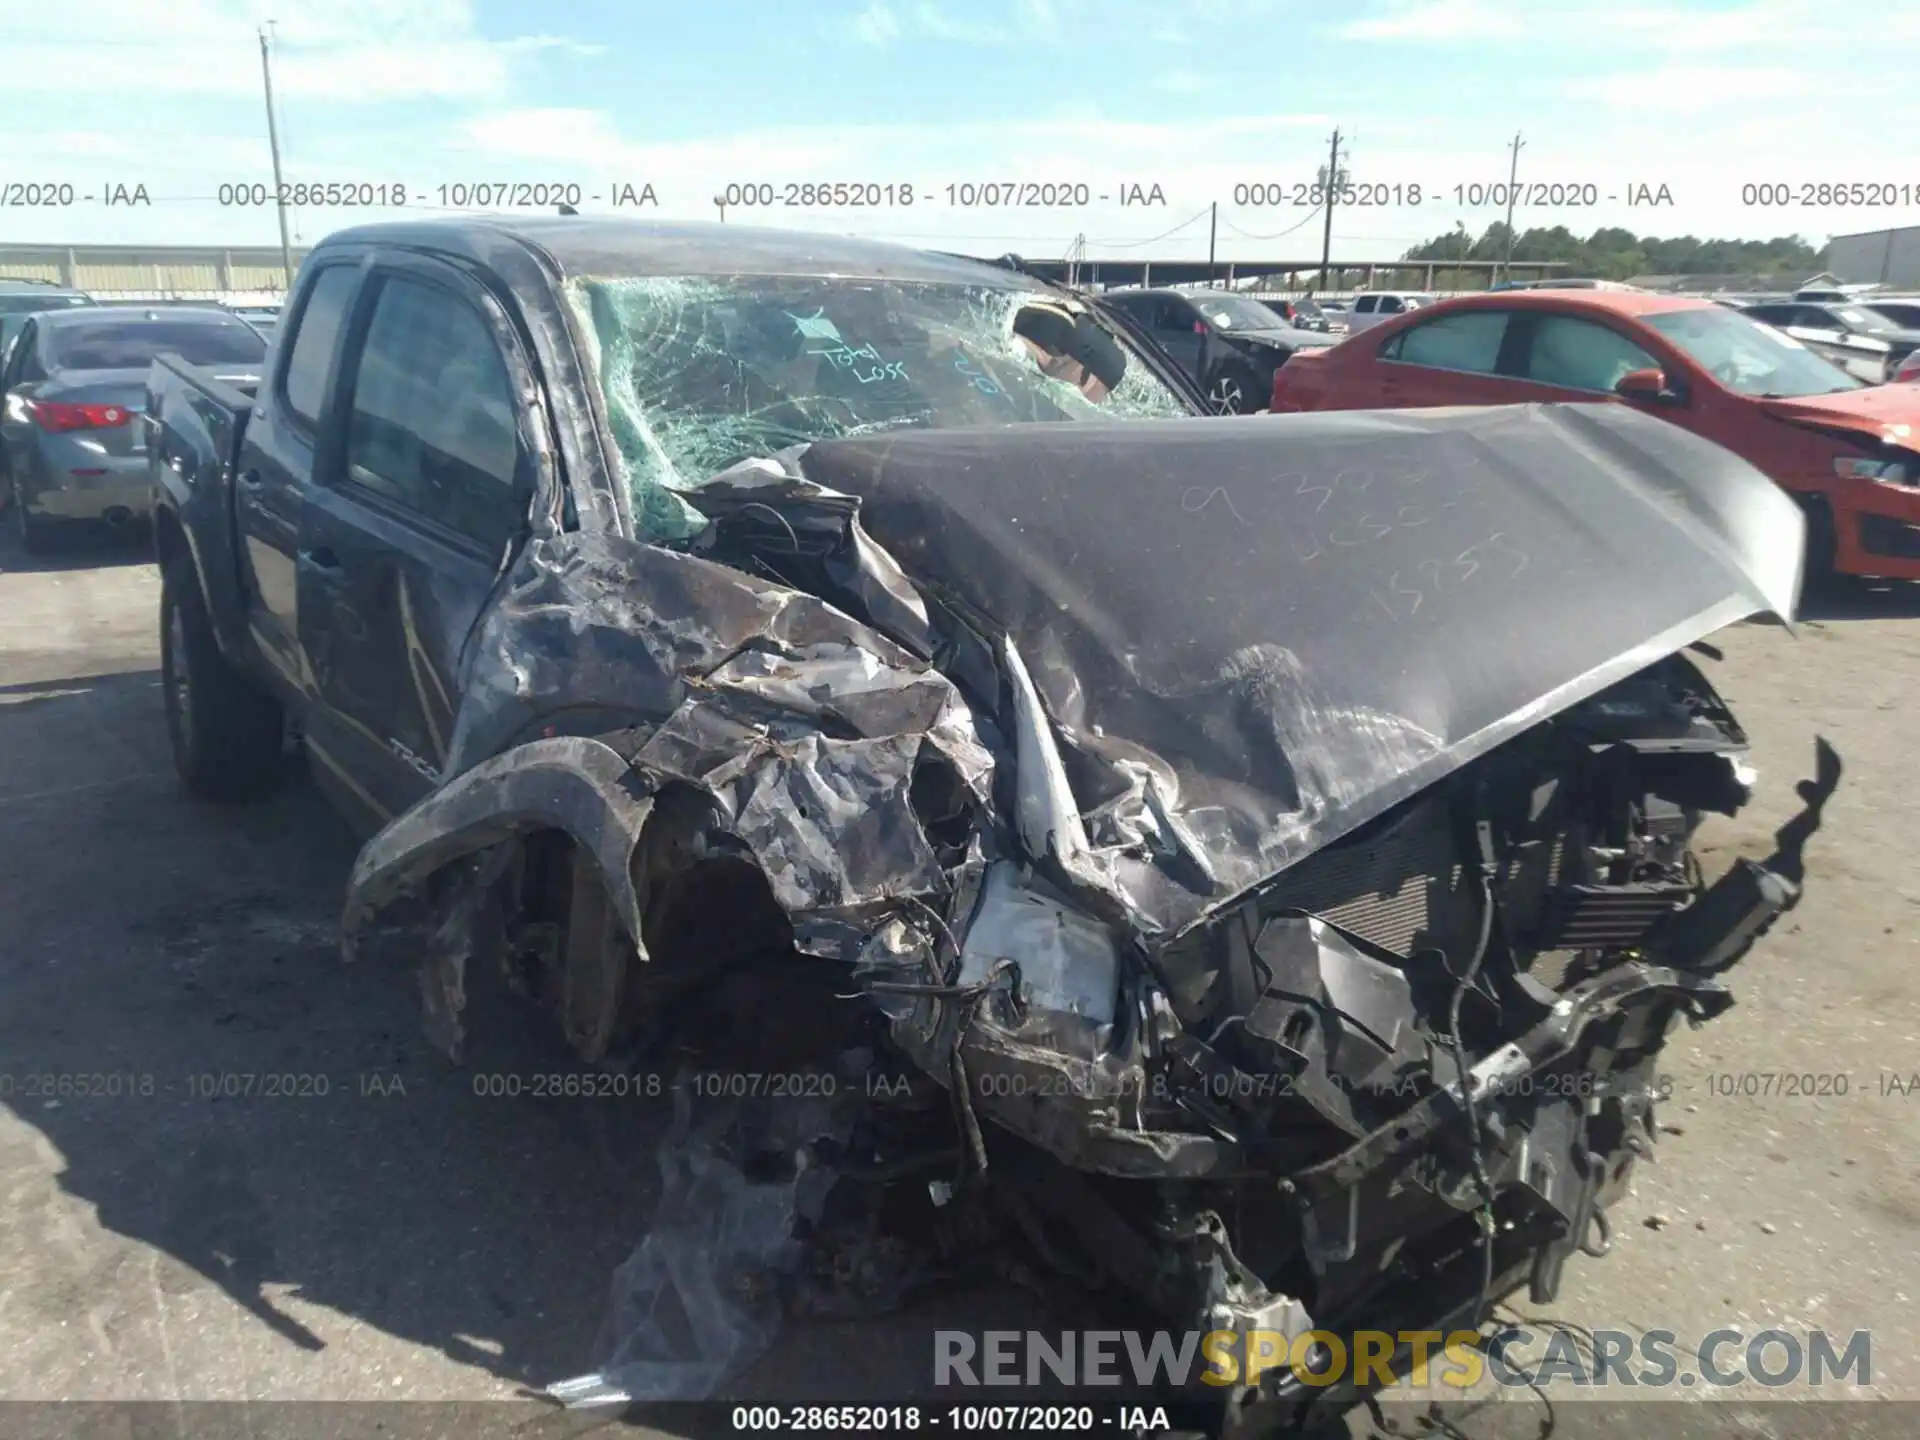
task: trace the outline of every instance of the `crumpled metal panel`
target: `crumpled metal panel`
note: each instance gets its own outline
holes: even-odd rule
[[[1110,888],[1145,934],[1175,932],[1519,732],[1720,627],[1760,611],[1791,617],[1799,584],[1804,525],[1797,506],[1758,471],[1722,448],[1619,405],[1557,405],[923,432],[814,444],[797,461],[807,479],[860,499],[860,525],[928,595],[1004,629],[1041,698]]]
[[[629,730],[634,741],[623,753],[650,789],[677,779],[699,787],[716,801],[724,824],[750,848],[782,906],[795,916],[858,913],[905,896],[943,898],[950,889],[911,804],[915,773],[932,759],[946,764],[979,805],[987,804],[994,758],[978,741],[972,712],[952,682],[929,663],[819,598],[704,558],[608,535],[575,533],[529,542],[473,637],[448,772],[486,777],[500,753],[540,747],[531,732],[587,714],[601,733]],[[437,831],[471,825],[470,804],[453,807],[448,799],[483,788],[457,778],[369,843],[360,870],[370,875],[371,857],[426,852]],[[389,898],[355,885],[352,905],[362,908]]]

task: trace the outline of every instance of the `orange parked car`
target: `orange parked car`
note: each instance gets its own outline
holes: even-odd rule
[[[1301,353],[1275,373],[1273,412],[1611,400],[1645,409],[1729,448],[1766,473],[1798,500],[1809,514],[1809,577],[1837,574],[1920,580],[1920,387],[1904,384],[1867,386],[1783,333],[1709,301],[1630,292],[1535,291],[1484,294],[1451,300],[1402,316],[1322,351]]]

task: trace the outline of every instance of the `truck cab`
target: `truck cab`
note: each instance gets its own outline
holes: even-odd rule
[[[156,537],[180,601],[168,616],[174,691],[196,629],[244,667],[297,722],[317,779],[354,819],[375,828],[436,784],[448,752],[459,653],[513,541],[524,533],[540,466],[554,451],[532,340],[475,268],[408,248],[349,242],[325,246],[305,265],[257,389],[251,396],[172,360],[157,365],[147,411],[163,502]],[[224,754],[188,762],[210,777],[219,765],[239,784],[271,762],[281,736],[259,733]]]

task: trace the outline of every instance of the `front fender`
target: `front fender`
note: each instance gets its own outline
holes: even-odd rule
[[[531,741],[473,766],[397,817],[363,846],[350,878],[342,924],[348,944],[381,911],[448,864],[520,834],[549,829],[563,831],[596,863],[610,902],[643,957],[640,901],[632,873],[633,853],[654,801],[643,778],[615,749],[593,738],[566,736]]]

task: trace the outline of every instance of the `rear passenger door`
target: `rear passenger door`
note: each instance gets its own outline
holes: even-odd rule
[[[1504,309],[1471,309],[1411,323],[1391,334],[1381,345],[1376,366],[1382,403],[1390,408],[1510,403],[1522,397],[1511,393],[1515,387],[1499,373],[1503,355],[1507,353],[1514,312]]]
[[[461,652],[509,552],[525,531],[534,482],[531,417],[511,376],[527,372],[499,303],[466,273],[442,262],[406,256],[378,259],[349,331],[340,380],[338,451],[317,479],[302,531],[299,565],[301,642],[314,670],[320,702],[306,738],[319,759],[378,822],[412,804],[442,778],[452,734]]]
[[[234,507],[242,582],[247,596],[248,626],[258,651],[305,711],[313,700],[313,681],[299,649],[297,562],[299,535],[313,476],[328,462],[323,437],[333,434],[330,412],[340,343],[362,279],[364,257],[340,253],[301,271],[288,345],[277,346],[243,433],[234,478]]]

